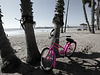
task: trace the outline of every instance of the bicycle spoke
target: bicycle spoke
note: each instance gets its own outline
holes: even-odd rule
[[[66,52],[66,56],[70,57],[73,53],[74,52],[76,47],[76,42],[75,44],[74,42],[70,44]]]
[[[52,69],[53,67],[54,60],[54,56],[51,51],[52,50],[50,50],[47,48],[46,48],[42,51],[41,56],[41,65],[43,69],[43,70],[48,71]]]

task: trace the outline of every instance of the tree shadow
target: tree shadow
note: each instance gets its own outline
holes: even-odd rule
[[[20,65],[19,69],[16,70],[16,73],[0,73],[0,75],[3,75],[1,74],[6,75],[10,75],[8,74],[13,75],[54,75],[54,73],[52,71],[48,72],[43,71],[40,67],[41,66],[38,66],[34,67],[26,63],[23,63],[22,61],[21,67]]]
[[[55,74],[58,75],[99,75],[100,74],[100,53],[85,54],[81,52],[75,52],[73,56],[74,57],[72,57],[67,60],[71,60],[67,63],[65,62],[60,61],[62,62],[58,61],[57,60],[56,67],[55,69],[59,69],[59,72]],[[97,60],[98,58],[99,60]]]
[[[91,54],[87,54],[80,52],[74,52],[73,58],[74,57],[76,57],[85,59],[89,59],[100,58],[100,53],[94,52]]]
[[[75,52],[73,56],[70,58],[66,58],[68,57],[63,58],[63,60],[59,60],[59,61],[57,60],[56,64],[56,68],[49,72],[44,72],[46,71],[41,70],[40,66],[36,67],[34,67],[25,63],[21,63],[23,64],[21,65],[19,70],[16,72],[22,75],[100,75],[100,53],[95,52],[91,54],[85,54],[81,52]],[[65,62],[66,61],[68,62]]]

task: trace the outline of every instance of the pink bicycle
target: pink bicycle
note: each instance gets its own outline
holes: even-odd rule
[[[73,39],[69,38],[72,36],[66,36],[67,38],[66,37],[66,42],[65,47],[62,47],[61,45],[54,43],[53,43],[52,47],[47,47],[42,50],[41,55],[41,66],[44,71],[49,71],[53,69],[54,67],[55,69],[56,63],[56,56],[54,52],[54,48],[56,48],[58,51],[59,55],[64,56],[71,57],[74,52],[76,48],[76,43]]]

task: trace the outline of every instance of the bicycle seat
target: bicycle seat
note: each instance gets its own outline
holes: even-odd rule
[[[67,38],[72,36],[66,36]]]
[[[70,38],[66,38],[66,42],[67,41],[71,43],[73,43],[74,40]]]

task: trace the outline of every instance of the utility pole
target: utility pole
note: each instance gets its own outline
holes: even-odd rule
[[[65,27],[64,32],[66,32],[66,28],[68,16],[69,4],[69,0],[67,2],[67,7],[66,16],[65,23]]]

